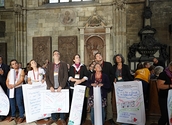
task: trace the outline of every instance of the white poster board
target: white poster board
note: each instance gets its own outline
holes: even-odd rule
[[[128,82],[118,82],[115,84],[114,82],[115,90],[116,99],[117,111],[117,122],[133,124],[141,125],[145,125],[145,115],[144,100],[143,96],[142,83],[139,81],[132,81]]]
[[[7,116],[9,112],[9,100],[7,96],[3,90],[1,86],[0,87],[0,115],[3,116]]]
[[[102,122],[102,104],[101,91],[101,87],[96,86],[98,87],[93,87],[94,99],[94,124],[97,125],[103,125]]]
[[[167,106],[168,110],[169,122],[170,125],[172,125],[172,90],[170,90],[169,89],[168,94]]]
[[[14,85],[15,83],[15,78],[16,74],[14,69],[10,69],[9,76],[9,84]],[[14,93],[15,89],[13,88],[9,90],[9,98],[14,98]]]
[[[61,92],[52,92],[49,90],[45,90],[41,92],[41,112],[44,113],[68,113],[69,111],[69,89],[62,89]]]
[[[68,124],[69,125],[80,125],[82,113],[83,105],[83,103],[85,95],[85,91],[86,87],[81,85],[76,85],[74,88],[73,96],[72,101],[70,113]]]
[[[50,114],[42,113],[41,112],[41,92],[42,90],[46,90],[46,83],[42,84],[43,83],[35,83],[31,85],[29,84],[22,85],[23,92],[24,102],[25,111],[26,117],[26,121],[27,123],[35,121],[41,119],[48,117],[50,117]]]

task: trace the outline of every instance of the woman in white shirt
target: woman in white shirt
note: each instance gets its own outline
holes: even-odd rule
[[[37,82],[41,82],[44,83],[45,79],[45,72],[43,68],[42,70],[41,66],[40,68],[36,61],[32,59],[29,63],[31,69],[32,70],[28,71],[28,84],[32,84]]]

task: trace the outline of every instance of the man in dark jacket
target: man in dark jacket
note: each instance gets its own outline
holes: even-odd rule
[[[5,93],[6,94],[7,94],[7,90],[6,81],[7,75],[9,71],[9,69],[8,65],[4,64],[3,62],[3,58],[4,57],[0,56],[0,85]],[[7,117],[2,116],[0,116],[0,121],[2,121]]]
[[[111,87],[107,95],[107,103],[106,116],[106,120],[107,120],[112,124],[110,125],[115,125],[115,121],[114,123],[113,118],[112,103],[112,97],[113,83],[113,79],[114,81],[113,76],[114,76],[113,73],[112,68],[112,64],[109,62],[104,61],[102,56],[101,53],[100,54],[99,52],[95,54],[95,62],[100,64],[102,68],[102,72],[106,74],[108,77],[111,84]]]

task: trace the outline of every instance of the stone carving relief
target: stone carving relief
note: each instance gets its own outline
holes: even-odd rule
[[[0,21],[0,37],[5,37],[5,21]]]
[[[116,9],[125,9],[126,7],[126,0],[115,0],[114,3],[114,4],[116,7]]]
[[[74,23],[76,18],[76,15],[74,11],[70,9],[67,9],[63,10],[62,8],[60,15],[60,22],[64,25],[70,25]]]
[[[97,16],[96,9],[94,13],[90,18],[89,18],[85,26],[86,27],[94,27],[105,26],[106,25],[102,18],[98,15]]]
[[[103,41],[102,37],[98,36],[93,36],[89,37],[86,41],[86,53],[85,51],[87,61],[86,64],[90,64],[92,61],[93,59],[94,61],[94,55],[98,52],[102,53],[103,55],[104,51],[104,39]]]
[[[72,59],[75,54],[77,54],[77,36],[59,36],[58,41],[58,50],[60,51],[61,55],[61,60],[62,60],[71,65],[72,63],[73,65],[73,61]]]
[[[42,66],[45,62],[45,61],[47,58],[50,62],[52,57],[51,54],[52,56],[51,52],[52,53],[51,41],[51,37],[49,36],[45,36],[43,37],[33,37],[33,60],[34,58],[37,62],[38,63]]]
[[[7,43],[0,43],[0,56],[4,57],[3,58],[3,61],[6,65],[7,63]]]
[[[22,10],[22,5],[16,4],[14,4],[13,8],[15,13],[18,14],[20,14]]]

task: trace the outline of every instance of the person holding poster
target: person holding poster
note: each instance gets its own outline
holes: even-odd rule
[[[81,63],[80,56],[81,55],[77,54],[75,56],[74,54],[73,60],[74,64],[70,67],[69,74],[69,80],[68,78],[69,82],[71,91],[72,91],[71,98],[72,100],[73,90],[75,85],[84,85],[85,87],[86,83],[87,79],[88,81],[88,71],[85,65]],[[85,96],[84,101],[82,113],[81,124],[85,122],[87,114],[87,99]]]
[[[125,81],[132,81],[133,79],[131,75],[130,70],[128,66],[129,65],[124,64],[125,60],[123,56],[120,54],[118,54],[114,56],[113,59],[114,63],[113,67],[114,77],[114,83],[118,82],[122,81],[120,82]],[[129,125],[127,124],[121,124],[124,125]]]
[[[45,79],[45,73],[44,68],[43,70],[40,66],[39,68],[39,64],[38,66],[36,61],[32,59],[29,63],[30,69],[30,71],[28,73],[28,84],[32,84],[34,82],[35,83],[36,82],[40,82],[44,83]]]
[[[158,125],[164,125],[168,124],[169,125],[169,119],[167,105],[167,101],[168,93],[169,89],[172,89],[172,61],[171,61],[168,66],[164,71],[160,73],[159,77],[157,79],[157,86],[159,90],[158,93],[158,100],[160,108],[161,114],[161,116],[158,122]]]
[[[113,79],[114,74],[113,76],[112,64],[110,62],[104,61],[102,56],[100,52],[97,52],[94,57],[95,57],[95,62],[100,64],[102,68],[102,72],[106,74],[108,77],[110,81],[111,85],[111,86],[108,92],[107,96],[107,100],[106,115],[106,119],[109,123],[110,122],[111,125],[115,125],[115,123],[113,119],[113,114],[112,101],[112,97],[113,85],[113,81],[114,77]]]
[[[54,91],[60,92],[66,85],[68,77],[68,71],[67,64],[64,62],[60,60],[60,52],[58,50],[54,50],[53,53],[53,58],[54,62],[50,62],[48,65],[46,73],[46,79],[47,89],[50,89],[51,92],[56,92]],[[64,114],[65,113],[52,113],[51,115],[51,119],[48,121],[46,125],[50,125],[58,120],[58,116],[56,115],[60,115],[60,122],[64,125],[66,125]]]
[[[12,76],[11,75],[13,74],[10,69],[7,77],[6,84],[8,88],[8,95],[10,95],[10,89],[13,89],[14,87],[14,98],[9,98],[11,110],[11,119],[10,117],[9,121],[16,120],[16,102],[19,110],[19,118],[17,122],[17,124],[19,124],[23,122],[24,120],[24,107],[23,98],[22,87],[24,80],[25,75],[24,71],[20,68],[19,67],[18,61],[15,59],[14,59],[10,61],[10,65],[13,70],[14,68],[15,73],[13,73],[16,75]],[[11,78],[14,77],[14,82],[12,85],[10,82],[10,78]]]
[[[111,86],[111,84],[107,75],[103,73],[102,74],[102,69],[100,64],[98,63],[96,63],[94,67],[95,72],[93,74],[89,79],[87,85],[90,89],[89,93],[89,97],[90,95],[88,103],[91,108],[91,119],[92,125],[94,125],[95,121],[94,123],[94,115],[100,115],[95,113],[97,112],[94,112],[94,108],[94,103],[97,103],[95,102],[94,101],[94,97],[93,93],[94,89],[92,88],[99,86],[97,87],[101,87],[101,91],[100,95],[101,93],[102,105],[101,103],[102,107],[102,116],[100,116],[101,118],[99,118],[99,122],[102,118],[102,123],[103,125],[105,121],[105,107],[107,103],[107,96],[108,90]],[[99,104],[95,104],[96,105],[97,105]]]
[[[3,58],[4,57],[0,56],[0,85],[5,93],[6,94],[7,94],[7,90],[6,81],[7,75],[9,71],[9,67],[5,64],[3,62]],[[0,116],[0,121],[2,121],[7,117],[4,116]]]

